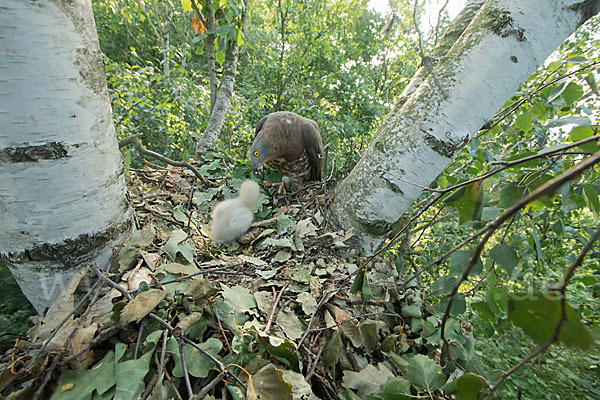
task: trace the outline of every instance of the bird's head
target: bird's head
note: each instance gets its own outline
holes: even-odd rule
[[[257,173],[267,160],[267,156],[269,153],[269,148],[266,144],[261,138],[257,137],[251,147],[250,151],[250,155],[253,171]]]

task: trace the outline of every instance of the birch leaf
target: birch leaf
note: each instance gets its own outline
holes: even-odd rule
[[[537,292],[538,293],[514,294],[509,295],[508,307],[510,320],[516,325],[520,327],[539,344],[544,344],[551,340],[562,314],[561,300],[558,296],[547,293]],[[565,304],[566,319],[561,326],[558,339],[567,346],[578,347],[584,351],[589,349],[595,341],[589,329],[582,324],[575,312],[568,303]]]
[[[151,289],[141,293],[126,305],[121,311],[120,316],[119,325],[123,326],[132,321],[138,322],[152,311],[165,297],[166,292],[160,289]]]
[[[441,367],[431,359],[418,353],[409,363],[408,371],[406,376],[412,384],[429,392],[430,393],[442,387],[446,381],[446,377],[443,372]]]
[[[327,344],[323,352],[323,362],[326,369],[333,365],[337,363],[342,351],[341,330],[336,330]]]
[[[193,242],[189,239],[185,240],[187,235],[183,230],[179,229],[172,230],[172,232],[167,243],[163,247],[173,261],[175,261],[177,253],[181,253],[186,260],[193,265],[194,260],[194,256],[195,250]]]
[[[144,378],[148,372],[152,354],[154,351],[153,349],[146,353],[141,357],[137,359],[116,363],[115,369],[116,385],[114,400],[122,400],[137,399],[142,393],[145,388]]]
[[[380,389],[393,375],[386,367],[381,364],[377,368],[372,365],[368,365],[359,372],[349,371],[347,370],[343,372],[343,381],[342,386],[351,389],[356,389],[360,398],[365,399],[371,395],[377,393]]]
[[[272,364],[268,364],[257,372],[253,377],[253,384],[257,397],[263,399],[272,399],[291,400],[293,399],[292,392],[292,385],[287,382],[283,379],[283,370],[277,368]]]
[[[184,353],[187,369],[190,375],[199,378],[203,378],[207,377],[210,371],[217,369],[215,363],[193,346],[186,343],[184,346]],[[175,362],[175,366],[173,369],[173,375],[178,378],[183,377],[183,369],[178,341],[172,336],[167,345],[167,350],[172,356],[172,358]],[[222,348],[222,342],[216,338],[210,338],[203,343],[199,344],[199,347],[205,350],[219,360],[218,354]]]
[[[226,285],[222,285],[223,288],[222,293],[223,299],[233,307],[236,311],[245,312],[253,312],[253,308],[257,305],[254,297],[247,288],[240,286],[235,286],[229,289]]]

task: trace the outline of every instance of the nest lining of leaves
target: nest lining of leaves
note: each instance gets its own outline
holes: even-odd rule
[[[275,190],[262,189],[253,228],[236,243],[217,246],[207,238],[209,212],[217,201],[234,196],[242,181],[251,174],[248,168],[235,168],[227,180],[225,163],[217,158],[196,167],[209,180],[200,183],[187,168],[147,164],[142,170],[129,170],[129,188],[137,230],[130,232],[109,266],[89,266],[80,271],[26,338],[19,338],[0,361],[0,395],[10,393],[11,399],[181,399],[194,398],[273,399],[402,398],[438,393],[447,380],[439,364],[441,315],[428,308],[422,292],[413,287],[399,292],[396,283],[401,280],[396,267],[388,258],[378,258],[367,271],[357,266],[361,258],[345,242],[352,234],[323,229],[323,187],[315,186],[291,195],[274,207],[272,197]],[[469,326],[451,318],[446,327],[446,337],[453,341],[454,359],[468,367],[473,344]]]

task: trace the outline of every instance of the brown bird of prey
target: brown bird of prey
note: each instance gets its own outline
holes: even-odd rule
[[[265,163],[274,170],[282,173],[283,182],[287,176],[291,181],[291,186],[297,188],[309,181],[321,181],[323,145],[317,122],[292,112],[282,111],[268,114],[259,121],[255,131],[255,138],[251,148],[251,161],[254,172],[257,172]]]
[[[223,201],[217,204],[212,212],[211,229],[210,238],[218,243],[230,242],[237,239],[247,231],[252,223],[253,219],[253,212],[258,200],[260,189],[257,183],[247,179],[240,187],[238,198],[231,199]]]

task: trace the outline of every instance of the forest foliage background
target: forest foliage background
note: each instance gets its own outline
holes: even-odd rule
[[[293,111],[318,121],[324,142],[330,144],[328,169],[338,182],[352,169],[376,128],[417,69],[449,23],[445,13],[433,29],[415,28],[427,2],[414,11],[413,3],[397,2],[394,14],[381,15],[368,7],[365,0],[338,0],[330,2],[310,0],[251,1],[246,28],[240,29],[241,0],[221,0],[211,3],[216,17],[216,67],[221,68],[227,41],[236,40],[241,48],[233,100],[214,152],[197,156],[221,159],[232,169],[249,168],[248,153],[257,121],[267,113],[279,110]],[[409,273],[430,263],[510,207],[516,201],[598,149],[594,141],[544,157],[531,157],[598,134],[600,95],[596,81],[600,63],[600,22],[596,17],[569,39],[536,72],[477,135],[409,212],[413,216],[439,191],[481,177],[501,165],[507,168],[450,192],[413,222],[408,253],[393,246],[384,254],[394,260],[400,273]],[[145,147],[179,161],[195,156],[195,146],[210,116],[210,95],[204,37],[207,33],[186,1],[93,0],[93,6],[101,48],[105,56],[106,75],[119,140],[139,133]],[[562,188],[552,197],[534,201],[498,232],[482,256],[481,263],[462,289],[452,314],[472,324],[477,353],[492,376],[498,376],[536,349],[539,345],[508,319],[508,301],[510,292],[541,292],[560,283],[565,269],[576,259],[598,226],[600,211],[598,168],[589,170]],[[556,344],[543,356],[511,376],[499,391],[500,398],[562,398],[565,392],[572,398],[600,399],[600,357],[597,346],[588,351]],[[597,339],[600,320],[600,251],[592,248],[568,285],[567,301]],[[422,276],[419,283],[430,311],[443,313],[444,299],[459,275],[458,269],[473,253],[469,249],[460,251]],[[133,149],[122,150],[128,166],[141,167],[143,158]],[[12,328],[27,329],[11,319]]]

